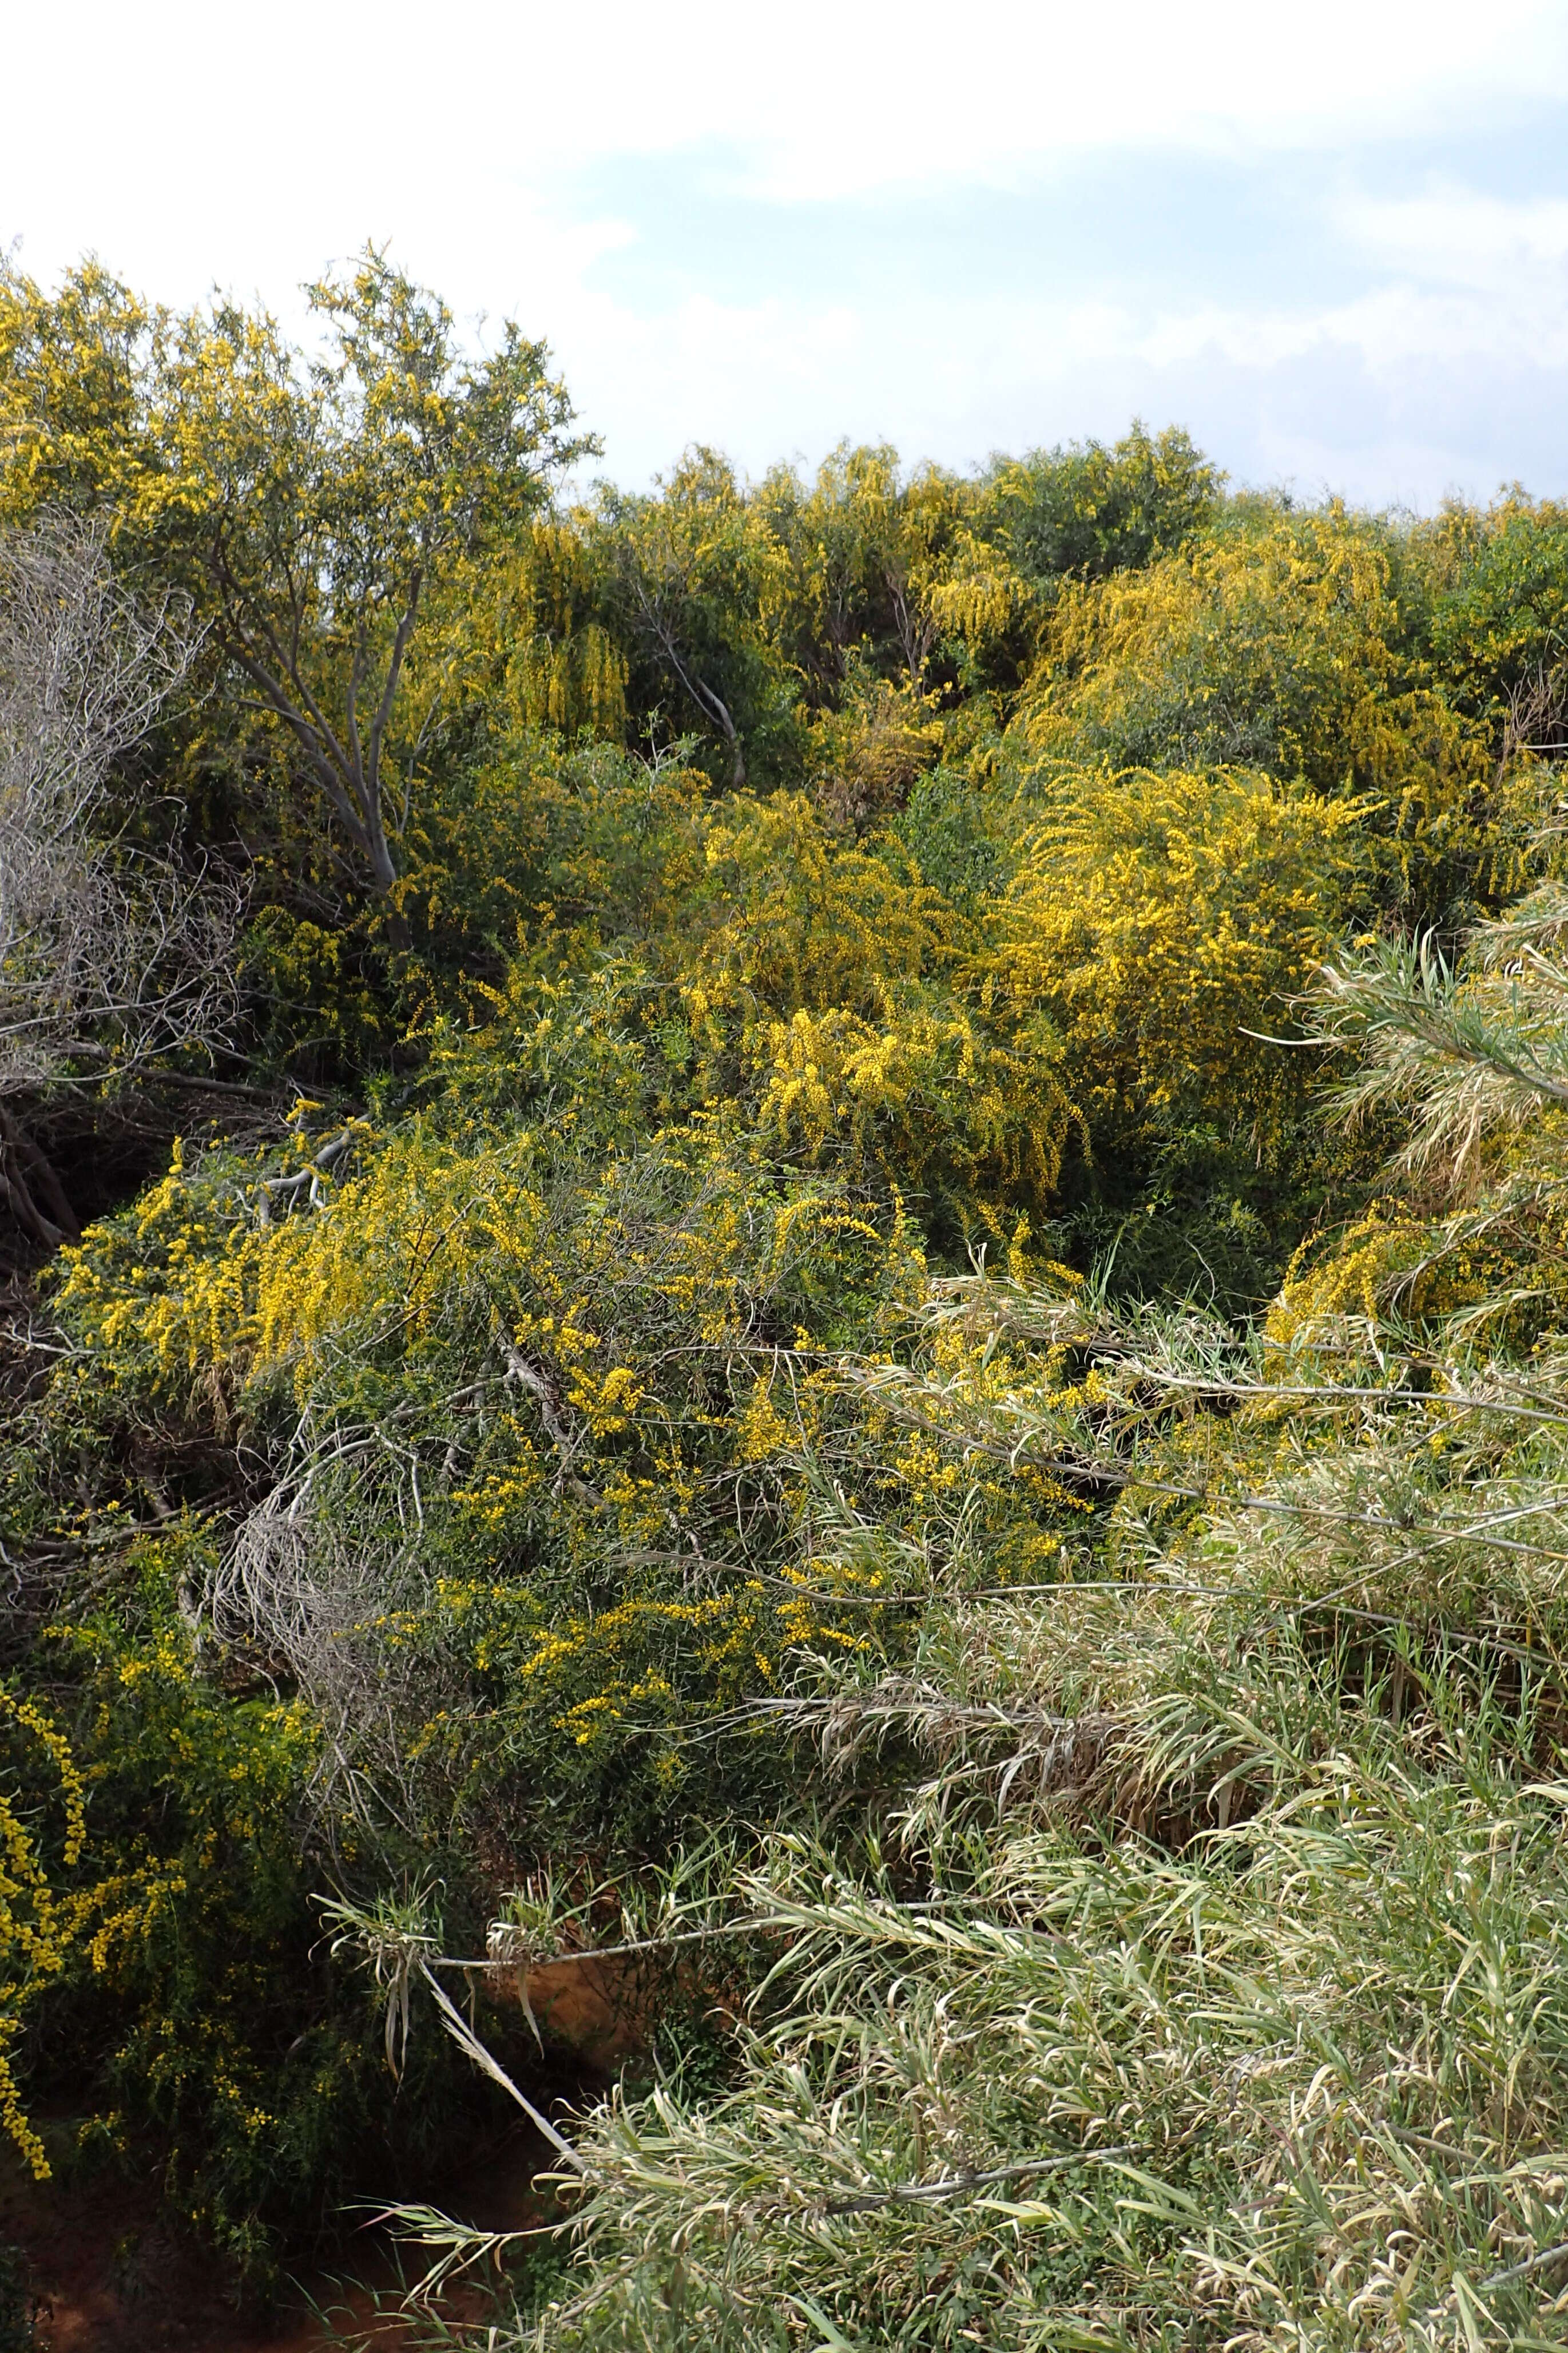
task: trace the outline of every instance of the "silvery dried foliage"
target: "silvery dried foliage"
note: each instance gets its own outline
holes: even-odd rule
[[[240,899],[237,887],[210,870],[186,871],[170,851],[134,841],[113,794],[119,763],[142,740],[189,670],[200,637],[187,611],[170,596],[144,609],[114,581],[104,527],[59,514],[0,541],[0,1099],[133,1071],[157,1056],[221,1041],[233,1012],[231,958]]]

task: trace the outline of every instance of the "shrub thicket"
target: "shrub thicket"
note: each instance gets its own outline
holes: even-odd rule
[[[350,341],[312,377],[264,321],[153,312],[92,267],[53,293],[0,276],[0,530],[88,513],[134,599],[183,596],[202,628],[190,683],[104,786],[127,856],[221,860],[248,877],[228,1044],[57,1072],[4,1105],[5,1168],[49,1171],[85,1229],[47,1261],[16,1232],[0,1512],[10,1602],[0,1695],[0,2122],[28,2163],[142,2161],[254,2285],[360,2193],[416,2194],[446,2151],[556,2084],[561,2228],[522,2266],[499,2341],[613,2347],[1548,2345],[1561,2338],[1568,1910],[1562,1824],[1566,913],[1550,814],[1561,714],[1561,515],[1521,500],[1425,522],[1234,495],[1180,433],[1034,455],[965,480],[861,449],[752,486],[699,450],[647,494],[551,501],[571,410],[535,344],[465,372],[445,314],[374,257],[318,303]],[[295,556],[312,566],[276,693],[254,675]],[[563,1989],[591,1975],[613,2031],[573,2055]],[[373,679],[389,686],[371,786],[349,722]],[[84,1188],[88,1155],[128,1171],[116,1200]],[[312,432],[309,514],[286,493]]]

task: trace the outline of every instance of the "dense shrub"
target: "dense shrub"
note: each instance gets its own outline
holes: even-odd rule
[[[0,1691],[0,2123],[36,2164],[46,2100],[97,2158],[157,2168],[171,2209],[259,2284],[363,2192],[418,2195],[439,2155],[509,2113],[486,2048],[536,2111],[574,2069],[578,2112],[554,2111],[565,2230],[533,2245],[497,2341],[668,2347],[1546,2345],[1561,2337],[1564,1897],[1561,1864],[1564,917],[1549,816],[1561,727],[1562,517],[1521,499],[1426,521],[1235,494],[1179,431],[1037,454],[963,479],[864,448],[753,484],[700,449],[647,493],[551,501],[570,406],[521,337],[470,370],[443,311],[376,256],[316,295],[337,353],[317,370],[235,305],[173,319],[86,267],[55,294],[0,273],[0,528],[61,506],[97,512],[138,594],[188,596],[205,629],[191,694],[113,775],[127,846],[175,840],[249,877],[233,1052],[61,1077],[2,1106],[6,1156],[112,1143],[135,1187],[47,1265],[14,1248],[0,1508],[9,1609]],[[373,676],[389,683],[375,812],[336,799]],[[596,2054],[567,2049],[561,1990],[605,1948]],[[289,683],[258,684],[255,632],[295,579]]]

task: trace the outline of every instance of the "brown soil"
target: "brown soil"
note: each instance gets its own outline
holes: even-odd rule
[[[319,2353],[367,2343],[377,2353],[416,2353],[431,2339],[404,2310],[403,2281],[419,2276],[420,2250],[405,2249],[400,2274],[397,2246],[384,2228],[353,2234],[331,2270],[303,2279],[268,2327],[246,2322],[236,2314],[229,2278],[209,2252],[179,2234],[160,2212],[156,2182],[103,2173],[34,2185],[7,2154],[0,2153],[0,2238],[25,2250],[38,2306],[37,2353]],[[557,2052],[571,2053],[569,2074],[578,2087],[603,2082],[643,2039],[645,2000],[626,1964],[597,1964],[585,1958],[535,1969],[527,1979],[530,2005]],[[520,2118],[519,2126],[466,2168],[423,2190],[422,2200],[489,2232],[521,2229],[542,2219],[531,2182],[553,2159],[546,2144]],[[460,2282],[434,2308],[450,2325],[477,2322],[495,2309],[481,2286]]]
[[[302,2281],[267,2326],[238,2318],[228,2293],[230,2284],[210,2253],[177,2233],[159,2213],[155,2184],[108,2177],[35,2186],[7,2162],[0,2173],[0,2237],[22,2247],[30,2262],[39,2353],[319,2353],[366,2342],[378,2353],[413,2353],[422,2339],[405,2311],[395,2247],[385,2230],[370,2229],[346,2245],[331,2271]],[[510,2136],[469,2170],[449,2180],[430,2201],[483,2230],[518,2229],[540,2219],[531,2183],[550,2152],[526,2128]],[[447,2292],[435,2307],[448,2324],[479,2321],[492,2308],[482,2288],[467,2283]],[[415,2279],[421,2267],[416,2248],[405,2254],[403,2278]]]

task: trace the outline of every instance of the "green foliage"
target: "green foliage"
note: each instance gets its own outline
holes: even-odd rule
[[[964,520],[973,502],[966,486],[932,468],[901,478],[896,451],[885,446],[854,448],[843,444],[825,460],[809,490],[791,469],[774,469],[757,493],[757,510],[775,552],[770,576],[770,623],[786,657],[799,672],[812,707],[831,709],[858,665],[921,693],[939,632],[931,595],[963,543]]]
[[[22,2251],[5,2242],[0,2242],[0,2353],[29,2353],[37,2341],[37,2306],[30,2285],[29,2268]]]
[[[393,842],[405,822],[431,707],[439,701],[439,663],[423,684],[424,724],[409,728],[398,699],[427,594],[434,602],[457,567],[481,565],[512,542],[539,509],[548,478],[596,445],[567,436],[573,412],[563,387],[546,375],[546,349],[505,326],[499,348],[476,366],[456,351],[450,315],[371,248],[347,281],[328,280],[306,290],[330,339],[324,353],[303,363],[270,322],[225,302],[181,322],[164,353],[158,390],[167,452],[160,495],[212,600],[227,654],[276,726],[307,790],[322,794],[372,892],[388,897],[399,875]],[[406,945],[394,900],[393,945]]]
[[[1021,576],[1047,591],[1066,576],[1087,581],[1143,565],[1185,543],[1215,516],[1224,479],[1180,428],[1169,427],[1154,438],[1136,421],[1127,436],[1109,448],[1095,441],[994,462],[988,480],[981,529],[1005,549]]]
[[[450,773],[417,830],[409,832],[405,898],[422,949],[432,965],[499,978],[521,949],[537,954],[554,942],[558,955],[572,939],[644,941],[669,931],[679,892],[700,854],[694,815],[706,778],[675,763],[650,765],[586,734],[571,744],[549,731],[518,731]]]
[[[1488,979],[1521,943],[1561,934],[1561,891],[1477,940],[1468,974],[1400,975],[1376,955],[1342,968],[1320,1018],[1326,1036],[1373,1043],[1373,1092],[1406,1103],[1468,1088],[1418,1135],[1432,1207],[1378,1212],[1322,1247],[1251,1335],[1171,1308],[1116,1318],[1100,1293],[969,1277],[932,1287],[930,1352],[861,1377],[953,1468],[990,1451],[1022,1479],[1047,1461],[1100,1497],[1042,1600],[934,1588],[911,1659],[896,1672],[848,1656],[796,1702],[795,1724],[843,1766],[901,1729],[921,1753],[891,1813],[855,1838],[784,1824],[720,1886],[671,1883],[658,1930],[762,1946],[728,2077],[611,2094],[584,2120],[576,2268],[505,2342],[547,2347],[902,2345],[1547,2346],[1560,2338],[1568,1917],[1561,1831],[1563,1283],[1561,974],[1549,963],[1511,995]]]
[[[1559,670],[1568,653],[1568,517],[1559,506],[1512,501],[1489,520],[1473,558],[1436,607],[1432,624],[1435,651],[1467,707],[1486,715],[1536,671]]]
[[[319,351],[230,303],[174,319],[86,266],[54,292],[0,279],[0,521],[63,502],[106,512],[122,568],[205,601],[205,670],[121,781],[129,806],[177,797],[197,840],[257,878],[243,955],[249,1052],[199,1096],[165,1072],[120,1106],[153,1175],[46,1271],[8,1333],[0,1533],[18,1605],[6,1635],[0,2102],[25,2150],[38,2092],[60,2088],[256,2281],[360,2192],[396,2192],[506,2098],[484,2044],[528,2105],[547,2100],[531,2021],[582,2090],[556,2154],[586,2168],[506,2337],[551,2346],[1333,2348],[1556,2342],[1565,2032],[1561,1745],[1565,917],[1542,813],[1560,727],[1561,516],[1522,500],[1424,522],[1237,496],[1176,429],[946,474],[863,447],[752,483],[700,448],[646,492],[550,497],[578,442],[542,347],[512,331],[470,359],[444,309],[374,254],[315,300]],[[460,2261],[463,2228],[423,2210],[429,2243]]]
[[[588,554],[599,574],[612,627],[633,661],[633,694],[655,743],[669,744],[694,728],[712,749],[713,773],[739,787],[746,783],[748,749],[760,770],[788,765],[795,732],[789,680],[762,619],[772,550],[730,466],[713,451],[691,449],[653,495],[630,495],[604,487],[589,529]]]
[[[52,297],[6,259],[0,271],[0,512],[8,524],[26,523],[52,506],[108,512],[122,533],[157,463],[149,406],[150,381],[168,314],[148,306],[93,259],[68,272]]]
[[[973,923],[1010,876],[1016,853],[1012,813],[975,791],[963,773],[941,768],[916,785],[894,829],[925,879],[952,906],[963,923]]]

